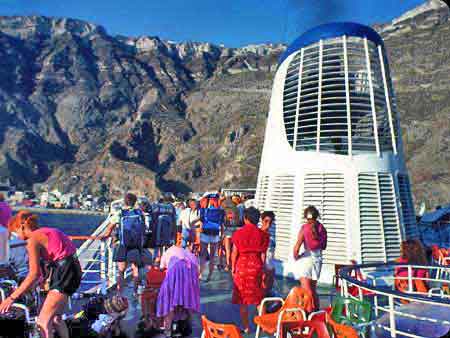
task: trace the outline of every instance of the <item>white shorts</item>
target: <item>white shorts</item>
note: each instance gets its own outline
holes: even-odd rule
[[[312,280],[319,280],[321,271],[322,261],[322,255],[320,250],[318,251],[308,251],[304,252],[298,260],[293,262],[292,265],[291,270],[294,275],[296,279],[304,278],[308,278]]]
[[[220,236],[218,235],[206,235],[208,234],[201,233],[200,236],[200,242],[208,244],[212,243],[214,244],[219,242],[220,240]]]

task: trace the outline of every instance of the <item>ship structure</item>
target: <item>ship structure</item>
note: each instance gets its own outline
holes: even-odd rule
[[[321,221],[328,231],[328,245],[324,255],[324,264],[321,281],[331,281],[335,264],[348,264],[353,260],[362,263],[391,261],[400,256],[400,245],[403,240],[417,237],[418,233],[408,175],[404,158],[398,112],[385,48],[381,37],[372,28],[359,24],[346,22],[325,24],[309,30],[292,43],[281,57],[274,80],[257,185],[256,198],[258,209],[275,211],[277,217],[275,230],[277,274],[289,276],[293,248],[300,228],[303,223],[303,209],[310,205],[316,206],[321,214]]]

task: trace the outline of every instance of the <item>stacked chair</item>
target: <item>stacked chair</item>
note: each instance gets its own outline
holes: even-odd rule
[[[262,331],[276,338],[354,338],[367,337],[367,331],[371,324],[372,310],[371,304],[367,301],[339,296],[335,297],[332,306],[322,311],[312,312],[312,297],[302,287],[293,287],[285,299],[274,297],[263,299],[258,308],[258,315],[253,319],[257,327],[255,338],[259,338]],[[242,338],[239,328],[235,325],[215,323],[202,316],[203,333],[201,338]],[[265,308],[269,302],[278,302],[282,305],[280,309],[272,313],[266,313]]]
[[[203,329],[202,338],[243,338],[238,327],[232,324],[220,324],[213,322],[209,320],[203,314],[202,319],[202,325]]]

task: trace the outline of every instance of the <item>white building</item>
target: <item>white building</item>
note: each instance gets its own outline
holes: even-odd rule
[[[289,275],[292,252],[303,217],[303,209],[309,205],[315,205],[321,213],[321,219],[328,231],[328,246],[324,254],[323,281],[330,281],[334,271],[334,264],[348,264],[352,259],[363,263],[394,260],[400,253],[400,244],[403,239],[418,235],[409,181],[403,154],[398,115],[385,49],[381,37],[371,28],[353,23],[333,23],[317,27],[300,36],[281,57],[274,81],[256,193],[257,206],[262,210],[274,210],[277,219],[275,228],[277,269],[278,274]]]

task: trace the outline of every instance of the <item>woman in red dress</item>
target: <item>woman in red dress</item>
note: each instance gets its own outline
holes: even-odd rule
[[[264,297],[264,290],[262,284],[263,271],[265,263],[265,258],[269,243],[269,236],[257,226],[260,215],[259,211],[255,207],[251,207],[244,210],[244,226],[233,234],[232,239],[233,245],[232,258],[233,289],[232,304],[240,304],[240,313],[244,333],[249,333],[249,320],[248,305],[258,305]]]

